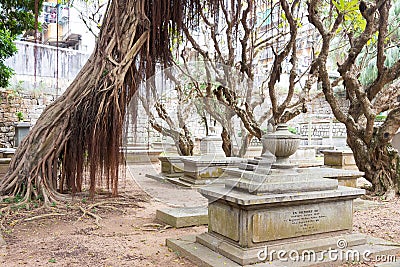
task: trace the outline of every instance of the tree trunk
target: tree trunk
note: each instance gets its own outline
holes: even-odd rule
[[[32,198],[41,199],[47,204],[53,201],[61,201],[67,198],[63,193],[71,193],[80,192],[85,181],[85,170],[89,172],[88,182],[90,189],[90,195],[94,195],[97,186],[105,175],[106,184],[114,196],[118,194],[118,180],[122,134],[122,127],[127,105],[136,90],[136,82],[140,77],[135,61],[139,53],[145,55],[145,44],[149,38],[149,22],[143,12],[146,1],[142,0],[135,1],[112,1],[108,8],[101,33],[94,52],[76,78],[63,95],[46,108],[29,134],[18,148],[12,161],[8,172],[0,182],[0,195],[20,195],[26,202]],[[88,163],[87,169],[84,163]]]
[[[233,154],[233,150],[232,145],[231,136],[224,126],[222,130],[221,137],[223,142],[222,144],[222,148],[224,152],[226,157],[231,157]]]
[[[184,136],[183,134],[179,134],[179,147],[178,145],[180,152],[179,154],[185,156],[193,156],[193,152],[194,144],[190,136],[190,133],[186,126],[183,127],[184,132]]]
[[[387,198],[392,198],[397,193],[399,193],[400,179],[400,158],[398,152],[388,143],[379,141],[376,135],[369,146],[365,145],[361,138],[350,131],[348,134],[347,141],[353,152],[356,163],[359,170],[365,172],[365,178],[372,183],[374,194],[381,195],[385,194]]]
[[[244,157],[247,151],[253,137],[253,135],[247,132],[242,136],[242,143],[239,152],[238,156],[240,157]]]

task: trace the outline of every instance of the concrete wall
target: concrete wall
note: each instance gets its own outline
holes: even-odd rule
[[[14,69],[15,74],[11,81],[11,86],[6,89],[0,89],[0,147],[12,147],[14,142],[14,125],[18,120],[16,113],[21,111],[24,115],[24,119],[34,124],[37,120],[45,107],[60,95],[74,79],[88,59],[90,54],[68,49],[56,49],[56,47],[44,45],[37,45],[36,54],[37,61],[36,76],[36,82],[35,84],[34,51],[34,44],[29,42],[15,41],[19,53],[6,60],[6,65]],[[57,80],[57,52],[58,54],[58,88],[56,88]]]
[[[11,83],[12,85],[19,84],[21,80],[22,82],[21,86],[25,89],[31,90],[35,89],[44,91],[46,93],[57,95],[61,94],[73,80],[87,61],[90,55],[89,53],[85,53],[75,50],[58,48],[51,46],[37,44],[36,55],[37,62],[36,73],[36,87],[35,84],[35,55],[34,48],[35,44],[29,42],[15,41],[18,50],[17,54],[5,61],[6,65],[14,69],[16,75],[12,78]],[[58,88],[56,88],[57,80],[57,53],[58,55]]]

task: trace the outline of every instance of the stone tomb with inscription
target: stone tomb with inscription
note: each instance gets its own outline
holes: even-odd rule
[[[277,255],[261,255],[263,251],[295,250],[301,255],[302,251],[309,250],[317,252],[331,248],[335,248],[339,239],[346,240],[348,247],[361,246],[367,244],[367,238],[360,234],[352,234],[353,220],[353,200],[366,192],[361,189],[339,186],[337,179],[324,179],[322,175],[300,174],[294,170],[287,170],[271,169],[268,174],[264,174],[268,168],[264,165],[261,172],[255,171],[241,170],[236,173],[225,173],[232,178],[225,178],[225,187],[217,186],[208,186],[199,189],[200,193],[209,200],[208,212],[209,220],[208,232],[195,237],[186,237],[179,239],[167,239],[167,244],[171,249],[176,250],[201,266],[221,266],[225,264],[232,266],[240,266],[264,262],[268,262],[268,266],[284,266],[275,261]]]

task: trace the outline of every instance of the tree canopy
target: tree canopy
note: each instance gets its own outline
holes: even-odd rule
[[[35,2],[37,5],[37,11],[42,1],[16,0],[0,0],[0,87],[8,87],[9,80],[13,73],[13,70],[8,67],[4,64],[5,59],[12,56],[17,50],[13,42],[17,36],[25,31],[34,29],[35,25]]]
[[[324,4],[319,1],[311,0],[308,6],[309,19],[321,36],[322,43],[321,50],[317,58],[313,61],[311,71],[318,74],[326,100],[329,104],[336,119],[345,125],[347,130],[347,143],[353,151],[358,168],[365,173],[365,178],[372,183],[375,192],[390,197],[399,192],[400,179],[399,173],[400,159],[397,151],[391,147],[390,142],[400,127],[400,104],[397,98],[399,94],[400,60],[391,51],[392,47],[397,49],[399,39],[397,33],[399,23],[397,16],[400,10],[396,1],[377,1],[371,3],[351,1],[345,5],[345,1],[335,2],[335,7],[327,14],[323,14]],[[334,54],[332,49],[337,39],[343,40],[341,56],[335,58],[338,73],[340,77],[334,81],[329,80],[328,58]],[[334,94],[334,88],[341,84],[344,86],[346,97],[350,104],[348,108],[341,108]],[[372,66],[376,73],[367,80],[361,76],[365,66]],[[376,117],[382,112],[387,112],[387,116],[381,125],[376,123]]]

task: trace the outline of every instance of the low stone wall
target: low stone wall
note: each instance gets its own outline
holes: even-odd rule
[[[7,90],[9,91],[0,91],[0,147],[14,147],[14,124],[18,121],[17,112],[22,112],[25,120],[31,122],[33,125],[37,120],[47,104],[48,104],[53,100],[51,96],[40,96],[35,98],[31,94],[27,93],[20,93],[13,91]]]
[[[309,130],[311,133],[311,137],[321,137],[325,138],[330,137],[346,137],[346,129],[344,124],[332,122],[333,123],[327,122],[318,122],[316,123],[312,123],[311,126],[310,131],[309,129],[310,125],[307,123],[300,123],[298,127],[296,127],[297,129],[297,133],[303,136],[308,136],[309,134]]]

